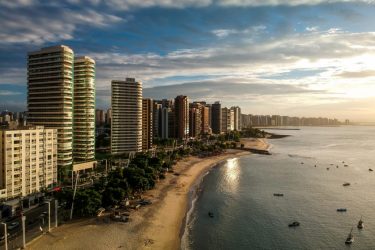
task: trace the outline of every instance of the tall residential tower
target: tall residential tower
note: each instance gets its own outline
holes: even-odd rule
[[[66,46],[60,45],[59,46],[49,47],[36,51],[28,53],[28,97],[27,101],[28,111],[28,120],[31,124],[44,126],[47,128],[52,128],[57,129],[57,162],[58,168],[64,168],[72,166],[72,153],[73,133],[72,129],[73,123],[73,69],[74,55],[73,50]]]
[[[73,129],[73,159],[74,163],[90,162],[95,160],[95,61],[89,57],[85,56],[75,58],[74,65],[74,82]]]
[[[134,78],[126,78],[126,81],[113,80],[111,86],[112,91],[111,98],[112,115],[111,128],[111,154],[118,154],[134,152],[140,152],[142,149],[142,82],[136,82]]]

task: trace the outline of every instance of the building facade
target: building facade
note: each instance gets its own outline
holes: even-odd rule
[[[33,52],[28,53],[28,96],[27,100],[28,112],[28,122],[32,124],[57,129],[57,162],[58,168],[67,169],[72,166],[73,160],[72,154],[73,134],[72,128],[73,126],[73,74],[74,52],[68,47],[60,44],[59,46],[49,47]]]
[[[162,133],[161,131],[162,125],[161,127],[162,107],[163,106],[155,101],[153,103],[153,134],[154,138],[160,138]]]
[[[22,197],[38,192],[45,188],[52,188],[57,181],[57,170],[58,134],[56,129],[46,129],[42,126],[35,126],[31,127],[20,127],[16,129],[0,129],[0,198],[7,199]]]
[[[242,125],[241,118],[242,120],[241,113],[241,108],[237,106],[233,106],[235,107],[231,107],[231,110],[233,110],[234,116],[234,130],[239,131],[242,129]]]
[[[73,125],[73,163],[90,162],[95,161],[95,61],[89,57],[76,57],[74,63],[74,80]]]
[[[192,138],[198,137],[200,136],[202,129],[202,110],[203,106],[201,104],[197,103],[194,103],[190,105],[189,114],[189,132],[190,137],[194,137]]]
[[[180,95],[175,98],[175,110],[174,108],[175,116],[175,137],[179,139],[187,139],[189,135],[189,104],[188,97],[186,96]]]
[[[126,81],[112,80],[111,87],[112,92],[111,97],[112,116],[111,131],[111,154],[119,154],[142,151],[142,82],[136,82],[134,78],[126,78]]]
[[[95,122],[97,127],[103,126],[105,123],[106,119],[106,115],[105,111],[100,109],[96,109],[95,112]]]
[[[153,103],[152,99],[147,98],[142,100],[142,150],[146,151],[152,148],[153,142]]]
[[[220,102],[215,102],[215,103],[211,105],[211,123],[212,133],[216,134],[220,134],[222,131],[222,120],[221,122],[222,114],[222,110]]]

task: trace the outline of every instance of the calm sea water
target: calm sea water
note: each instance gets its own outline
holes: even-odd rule
[[[338,128],[305,128],[295,131],[272,131],[277,133],[293,135],[287,138],[269,141],[272,145],[272,156],[252,155],[228,160],[205,176],[201,183],[198,197],[193,202],[192,208],[188,215],[186,227],[182,242],[182,249],[351,249],[375,249],[375,131],[375,127],[340,127]],[[355,240],[351,246],[346,246],[344,242],[352,226]],[[366,227],[360,231],[355,226],[362,215]],[[289,229],[288,224],[296,220],[301,223],[300,227]],[[336,212],[336,208],[347,208],[347,212],[343,213]],[[284,197],[274,197],[272,193],[284,193]],[[214,212],[214,219],[208,216],[209,211]],[[347,187],[342,186],[346,182],[352,183]],[[374,172],[369,172],[369,168],[373,168]]]

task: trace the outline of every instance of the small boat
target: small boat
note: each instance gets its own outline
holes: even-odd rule
[[[345,244],[352,244],[354,241],[354,237],[352,233],[353,227],[347,237],[346,242],[345,240]]]
[[[359,229],[363,229],[364,227],[364,222],[362,220],[362,215],[359,221],[358,220],[357,228]]]
[[[280,197],[284,196],[284,194],[282,193],[275,193],[272,195]]]
[[[329,167],[327,167],[327,170],[329,170]]]
[[[301,164],[304,164],[304,162],[301,162]]]
[[[372,172],[374,170],[370,168],[369,167],[369,171]]]
[[[314,165],[314,167],[317,167],[317,165]]]
[[[350,186],[350,183],[347,182],[342,185],[344,186]]]
[[[295,221],[291,223],[287,226],[290,227],[295,227],[300,226],[300,223],[297,221]]]
[[[213,216],[215,215],[211,212],[208,212],[208,216],[211,218],[215,217]]]
[[[344,167],[348,167],[347,163],[346,165],[345,163]]]
[[[337,168],[339,168],[338,164],[336,167]]]
[[[345,208],[339,208],[335,211],[340,212],[345,212],[348,210]]]

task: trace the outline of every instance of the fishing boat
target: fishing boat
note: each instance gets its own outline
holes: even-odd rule
[[[296,227],[300,225],[301,224],[297,221],[295,221],[291,223],[287,226],[290,227]]]
[[[364,227],[364,222],[362,220],[362,215],[359,221],[358,220],[357,228],[359,229],[363,229]]]
[[[352,233],[353,227],[347,237],[346,242],[345,240],[345,244],[352,244],[354,241],[354,237]]]
[[[339,208],[335,211],[340,212],[345,212],[348,210],[345,208]]]

